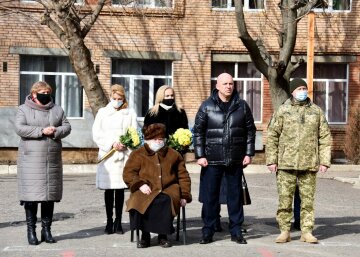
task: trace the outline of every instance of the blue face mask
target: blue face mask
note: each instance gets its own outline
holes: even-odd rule
[[[307,98],[307,94],[308,94],[307,90],[303,90],[305,91],[300,91],[296,93],[295,98],[296,100],[301,102],[302,101],[306,100]]]
[[[116,108],[116,109],[121,107],[123,103],[123,101],[121,100],[117,100],[119,101],[112,99],[111,102],[113,107]]]
[[[166,142],[162,141],[158,143],[154,141],[150,143],[149,146],[152,151],[156,152],[162,148],[163,146],[164,148],[165,143]]]

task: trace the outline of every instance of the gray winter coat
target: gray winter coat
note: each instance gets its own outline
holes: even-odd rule
[[[17,169],[19,201],[60,201],[62,197],[63,184],[62,157],[61,159],[62,144],[61,139],[70,134],[71,128],[70,124],[67,120],[61,107],[51,102],[44,106],[39,105],[33,102],[28,95],[23,105],[19,106],[16,117],[15,126],[16,133],[21,137],[18,150]],[[57,129],[53,137],[45,136],[42,133],[42,129],[49,126],[53,126]]]

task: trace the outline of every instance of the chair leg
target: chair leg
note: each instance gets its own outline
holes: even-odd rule
[[[183,229],[182,227],[183,231],[183,244],[186,245],[186,218],[185,211],[185,207],[182,207],[182,223]]]
[[[180,225],[180,211],[177,217],[176,233],[176,241],[179,241],[179,237]]]

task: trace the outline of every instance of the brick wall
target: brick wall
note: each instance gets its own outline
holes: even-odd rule
[[[106,6],[98,20],[86,39],[86,44],[91,50],[94,64],[100,65],[99,79],[104,89],[109,92],[111,77],[111,59],[104,56],[104,50],[151,51],[179,53],[183,56],[181,60],[173,62],[173,84],[181,105],[186,109],[189,120],[193,120],[200,104],[209,94],[210,85],[211,53],[248,53],[238,37],[234,11],[211,10],[211,0],[175,0],[176,6],[175,10],[147,10],[143,12],[122,9]],[[13,5],[32,16],[34,20],[19,14],[0,15],[0,55],[1,59],[0,82],[0,106],[17,106],[19,97],[19,55],[9,53],[9,48],[15,46],[38,48],[63,48],[62,44],[46,26],[39,25],[35,20],[40,19],[41,13],[40,5],[25,4],[14,1]],[[360,1],[352,1],[353,6],[351,13],[316,14],[315,43],[315,55],[338,54],[358,55],[360,48],[357,29],[360,22]],[[249,32],[254,38],[262,37],[270,52],[275,53],[278,48],[277,34],[273,27],[278,25],[279,17],[276,1],[267,1],[267,16],[262,12],[249,12],[245,14]],[[359,66],[360,58],[350,65],[349,80],[349,101],[355,100],[360,98]],[[272,112],[268,81],[264,81],[262,124],[258,124],[258,129],[263,130],[266,137],[266,127]],[[295,53],[305,55],[307,43],[307,19],[299,22],[297,43]],[[344,126],[337,126],[332,128],[334,139],[334,150],[342,149],[344,140]],[[6,73],[2,72],[2,62],[8,62],[8,69]]]

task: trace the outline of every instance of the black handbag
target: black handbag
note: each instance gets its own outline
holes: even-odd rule
[[[242,179],[243,177],[242,181],[242,185],[243,197],[243,205],[249,205],[251,204],[251,200],[249,192],[247,185],[247,183],[243,172]]]

